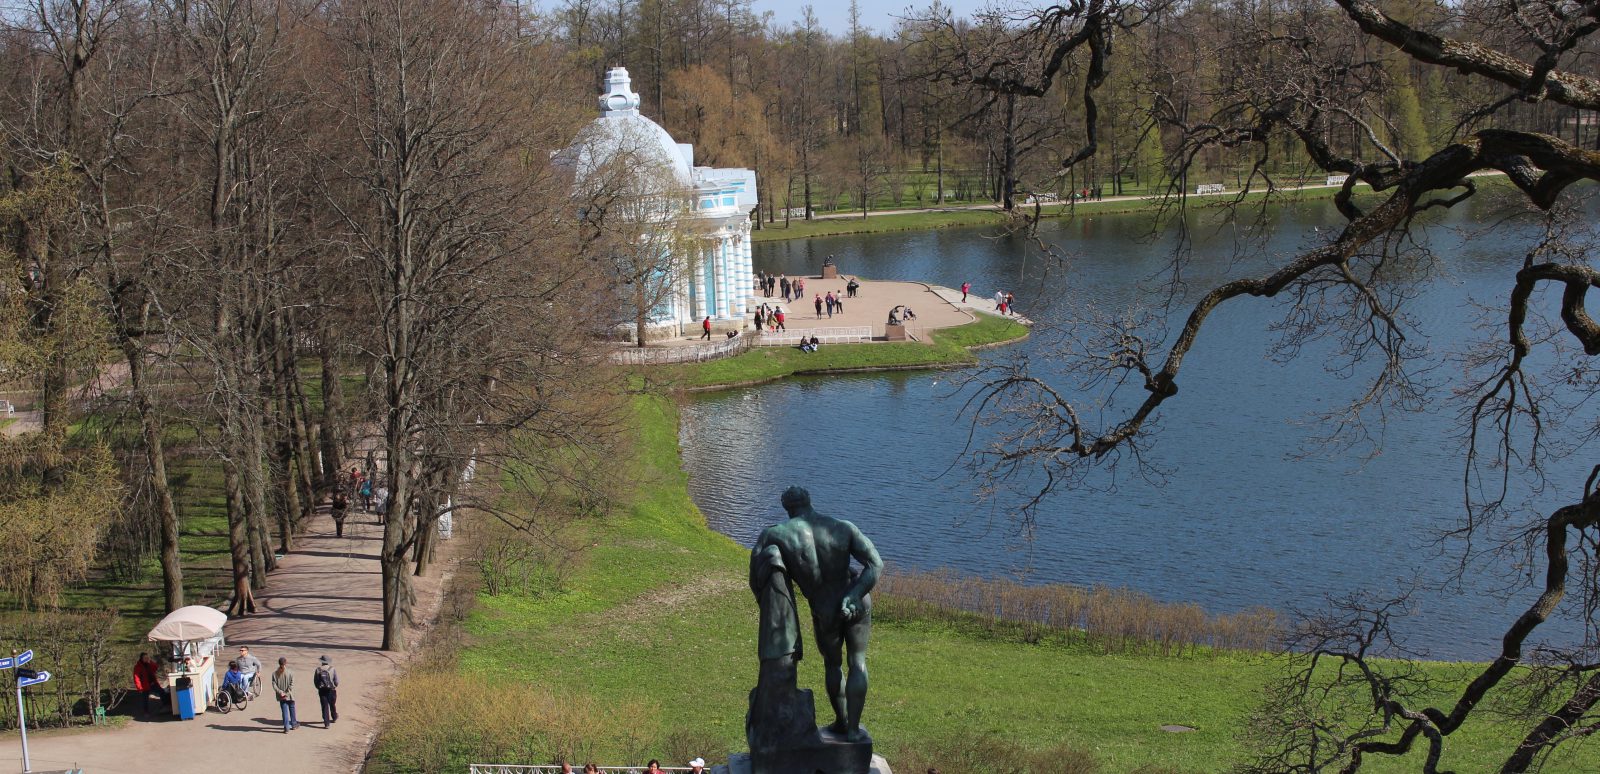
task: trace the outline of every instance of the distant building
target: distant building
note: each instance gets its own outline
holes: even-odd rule
[[[649,313],[651,328],[662,334],[680,334],[697,326],[706,315],[718,321],[743,320],[754,288],[749,215],[758,205],[755,174],[750,169],[695,167],[693,145],[675,142],[665,129],[639,112],[640,96],[631,90],[629,73],[621,66],[607,71],[604,92],[599,99],[602,114],[580,133],[574,144],[557,159],[570,167],[579,182],[620,158],[626,166],[643,168],[632,196],[680,200],[671,209],[693,235],[695,247],[689,255],[673,256],[669,292]]]

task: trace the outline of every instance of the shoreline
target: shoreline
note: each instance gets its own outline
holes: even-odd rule
[[[969,312],[976,319],[972,323],[929,331],[929,342],[883,342],[827,345],[815,353],[801,353],[792,348],[756,348],[725,359],[701,363],[643,367],[666,372],[668,381],[679,391],[686,393],[706,393],[771,383],[793,376],[818,376],[840,374],[951,369],[967,367],[978,362],[973,352],[1012,345],[1028,338],[1031,331],[1022,323],[983,312]]]
[[[1009,217],[996,202],[946,207],[934,207],[870,212],[864,219],[860,215],[835,212],[816,216],[811,220],[791,220],[788,225],[766,223],[751,232],[752,242],[773,242],[820,237],[930,230],[955,227],[997,225],[1005,223]],[[1174,197],[1131,195],[1094,201],[1041,205],[1040,219],[1056,219],[1081,215],[1136,214],[1160,209]],[[1207,194],[1186,194],[1183,198],[1204,200],[1197,207],[1212,208],[1234,203],[1255,202],[1271,196],[1285,202],[1330,199],[1341,189],[1337,186],[1313,185],[1300,187],[1248,192],[1232,191]],[[1034,211],[1032,205],[1018,205],[1014,212],[1029,215]],[[1359,194],[1372,194],[1371,189],[1362,184],[1357,186]]]

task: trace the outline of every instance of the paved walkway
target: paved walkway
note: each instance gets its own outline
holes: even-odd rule
[[[749,312],[741,326],[745,335],[753,335],[751,328],[755,309],[764,303],[770,308],[782,306],[786,313],[785,329],[794,332],[825,327],[871,327],[873,338],[883,339],[889,311],[897,306],[910,306],[918,317],[907,324],[908,333],[926,343],[930,331],[967,324],[975,320],[971,313],[977,311],[998,314],[993,301],[993,290],[984,298],[975,292],[963,304],[959,290],[917,282],[858,280],[861,284],[856,298],[844,298],[845,310],[828,316],[825,303],[821,316],[816,313],[815,298],[832,290],[842,298],[849,276],[825,280],[814,275],[805,277],[805,298],[785,303],[780,295],[769,297],[753,295],[748,304]],[[720,341],[735,322],[713,320],[713,342]],[[668,345],[695,344],[699,336],[686,336],[661,342]],[[1030,324],[1026,317],[1016,316],[1019,322]]]
[[[275,774],[281,772],[354,772],[360,769],[388,683],[398,668],[400,656],[378,650],[382,638],[379,554],[382,531],[367,514],[351,513],[343,538],[334,538],[332,522],[323,510],[296,544],[298,550],[282,559],[266,593],[257,597],[258,614],[227,624],[228,655],[237,654],[237,645],[248,645],[266,667],[262,676],[265,697],[252,701],[245,710],[222,714],[212,709],[190,721],[135,718],[117,730],[85,729],[30,734],[30,755],[33,771],[82,768],[86,774],[219,774]],[[287,657],[296,679],[295,693],[301,728],[282,734],[279,707],[270,692],[269,674],[280,657]],[[340,675],[339,721],[326,730],[322,726],[317,694],[310,681],[319,656],[327,654]],[[430,578],[414,578],[418,620],[430,619],[439,599],[444,561]],[[0,743],[0,772],[21,772],[19,735],[10,733]]]

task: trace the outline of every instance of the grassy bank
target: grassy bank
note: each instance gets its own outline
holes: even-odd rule
[[[1007,221],[1006,215],[994,209],[953,208],[944,210],[842,218],[834,217],[809,221],[792,219],[789,223],[764,223],[760,230],[752,231],[752,241],[761,242],[838,235],[880,233],[964,226],[999,225]],[[1151,212],[1163,205],[1164,200],[1157,198],[1136,198],[1048,205],[1040,208],[1042,217],[1053,218],[1074,215],[1100,215]],[[1339,188],[1320,186],[1274,192],[1271,196],[1282,202],[1330,199],[1338,192]],[[1219,207],[1239,201],[1237,194],[1189,197],[1189,207]],[[1263,191],[1244,195],[1242,202],[1258,202],[1267,196]],[[1032,207],[1019,205],[1019,210],[1031,215]],[[1358,191],[1371,192],[1364,186],[1358,186]]]
[[[638,763],[652,757],[676,763],[701,754],[717,761],[742,748],[746,695],[754,682],[756,609],[745,583],[748,554],[731,540],[709,530],[688,495],[679,461],[676,408],[665,398],[645,396],[636,401],[638,487],[626,510],[592,529],[589,552],[561,584],[478,597],[451,660],[402,679],[369,772],[454,771],[469,760],[532,764],[564,757],[610,764]],[[865,717],[881,752],[900,770],[974,771],[966,756],[1018,762],[1006,771],[1218,772],[1240,757],[1237,736],[1262,688],[1283,666],[1268,656],[1199,650],[1180,656],[1109,654],[1076,636],[1029,636],[1022,627],[995,626],[957,615],[920,616],[906,607],[875,620],[871,653],[872,685]],[[1468,727],[1453,739],[1446,764],[1465,771],[1490,770],[1514,729]],[[802,685],[822,693],[820,659],[809,651],[800,674]],[[1439,664],[1427,666],[1433,676],[1458,684],[1473,667]],[[1420,757],[1407,768],[1380,761],[1373,771],[1418,770]],[[1162,724],[1191,725],[1193,733],[1163,733]],[[819,508],[837,507],[819,490]]]
[[[916,342],[824,345],[817,352],[805,353],[794,347],[755,347],[737,356],[707,363],[655,368],[651,369],[652,378],[661,377],[674,384],[691,389],[701,389],[766,382],[792,375],[819,374],[875,369],[926,368],[966,365],[976,361],[969,348],[1017,340],[1027,335],[1027,328],[1012,320],[978,312],[976,322],[932,332],[929,344]]]

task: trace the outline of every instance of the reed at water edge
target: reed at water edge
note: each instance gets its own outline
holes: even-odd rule
[[[968,577],[944,570],[929,573],[890,571],[885,571],[873,594],[874,615],[889,620],[930,620],[957,623],[975,622],[994,628],[1018,629],[1030,642],[1048,635],[1079,637],[1091,648],[1107,654],[1191,655],[1199,652],[1268,651],[1281,639],[1284,625],[1279,613],[1264,606],[1226,615],[1209,615],[1199,605],[1164,603],[1132,589],[1097,586],[1091,588],[1062,584],[1027,585],[1008,580]]]

